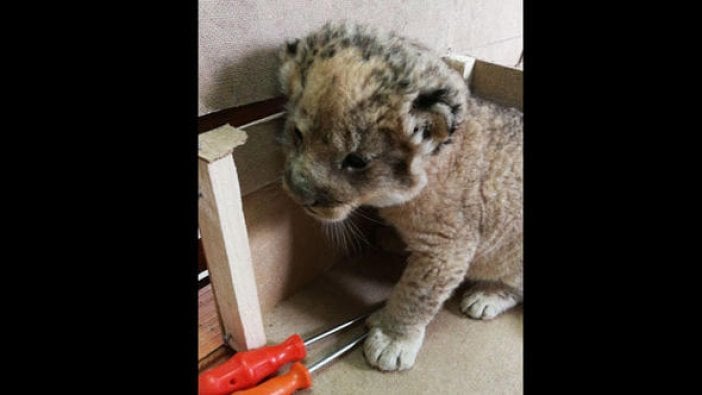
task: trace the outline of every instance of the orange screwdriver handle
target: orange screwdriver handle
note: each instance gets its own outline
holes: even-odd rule
[[[235,392],[231,395],[289,395],[300,389],[305,389],[311,387],[312,383],[311,377],[307,368],[297,361],[292,365],[290,370],[284,374],[273,378],[253,388]]]
[[[283,342],[277,345],[263,347],[248,351],[239,352],[223,364],[202,373],[199,377],[199,395],[228,395],[235,391],[251,387],[275,372],[282,366],[290,362],[301,360],[306,356],[306,350],[303,340],[298,334],[291,336]]]

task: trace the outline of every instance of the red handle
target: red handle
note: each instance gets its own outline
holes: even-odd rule
[[[228,395],[235,391],[251,387],[275,372],[282,366],[290,362],[303,359],[306,355],[306,349],[300,335],[294,334],[280,344],[237,353],[223,364],[202,373],[199,377],[199,395]]]
[[[310,374],[306,367],[296,361],[292,366],[289,372],[271,379],[256,387],[233,393],[232,395],[289,395],[300,389],[309,388],[312,384]]]

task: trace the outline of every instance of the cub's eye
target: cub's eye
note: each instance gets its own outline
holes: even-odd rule
[[[352,153],[346,156],[342,163],[342,168],[347,169],[353,169],[358,170],[363,169],[367,166],[367,162],[357,154]]]
[[[298,144],[303,141],[303,137],[300,131],[296,126],[294,129],[294,139],[296,144]]]

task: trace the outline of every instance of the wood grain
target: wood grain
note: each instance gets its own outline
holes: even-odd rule
[[[230,358],[236,352],[225,344],[223,344],[218,347],[209,354],[198,361],[198,371],[202,372],[210,368],[214,367],[223,363]]]
[[[257,120],[284,110],[284,105],[286,101],[285,97],[274,98],[237,107],[230,108],[202,116],[198,118],[198,133],[204,133],[227,123],[235,127],[241,126],[253,121]]]
[[[219,322],[217,310],[213,294],[211,285],[207,285],[199,290],[198,295],[198,360],[201,360],[211,353],[219,347],[225,344]]]
[[[471,91],[476,95],[483,98],[507,106],[514,107],[523,112],[523,71],[481,61],[476,61],[470,83]]]
[[[227,156],[209,163],[206,159],[199,158],[199,182],[201,195],[199,201],[199,224],[204,248],[208,261],[209,274],[224,330],[225,341],[236,350],[246,350],[264,345],[266,341],[252,263],[246,226],[244,217],[236,168],[232,156]]]

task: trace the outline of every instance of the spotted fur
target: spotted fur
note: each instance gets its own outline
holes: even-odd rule
[[[363,205],[378,207],[381,215],[396,228],[411,253],[406,270],[384,308],[368,320],[371,331],[364,347],[368,363],[385,371],[411,368],[423,341],[424,329],[454,290],[468,277],[484,285],[465,295],[463,310],[472,318],[489,319],[520,302],[522,290],[521,204],[522,188],[522,113],[471,96],[461,76],[424,46],[398,36],[355,25],[329,24],[304,38],[288,42],[281,50],[280,83],[289,100],[287,122],[280,138],[286,158],[283,186],[310,214],[323,221],[342,221],[356,208]]]

